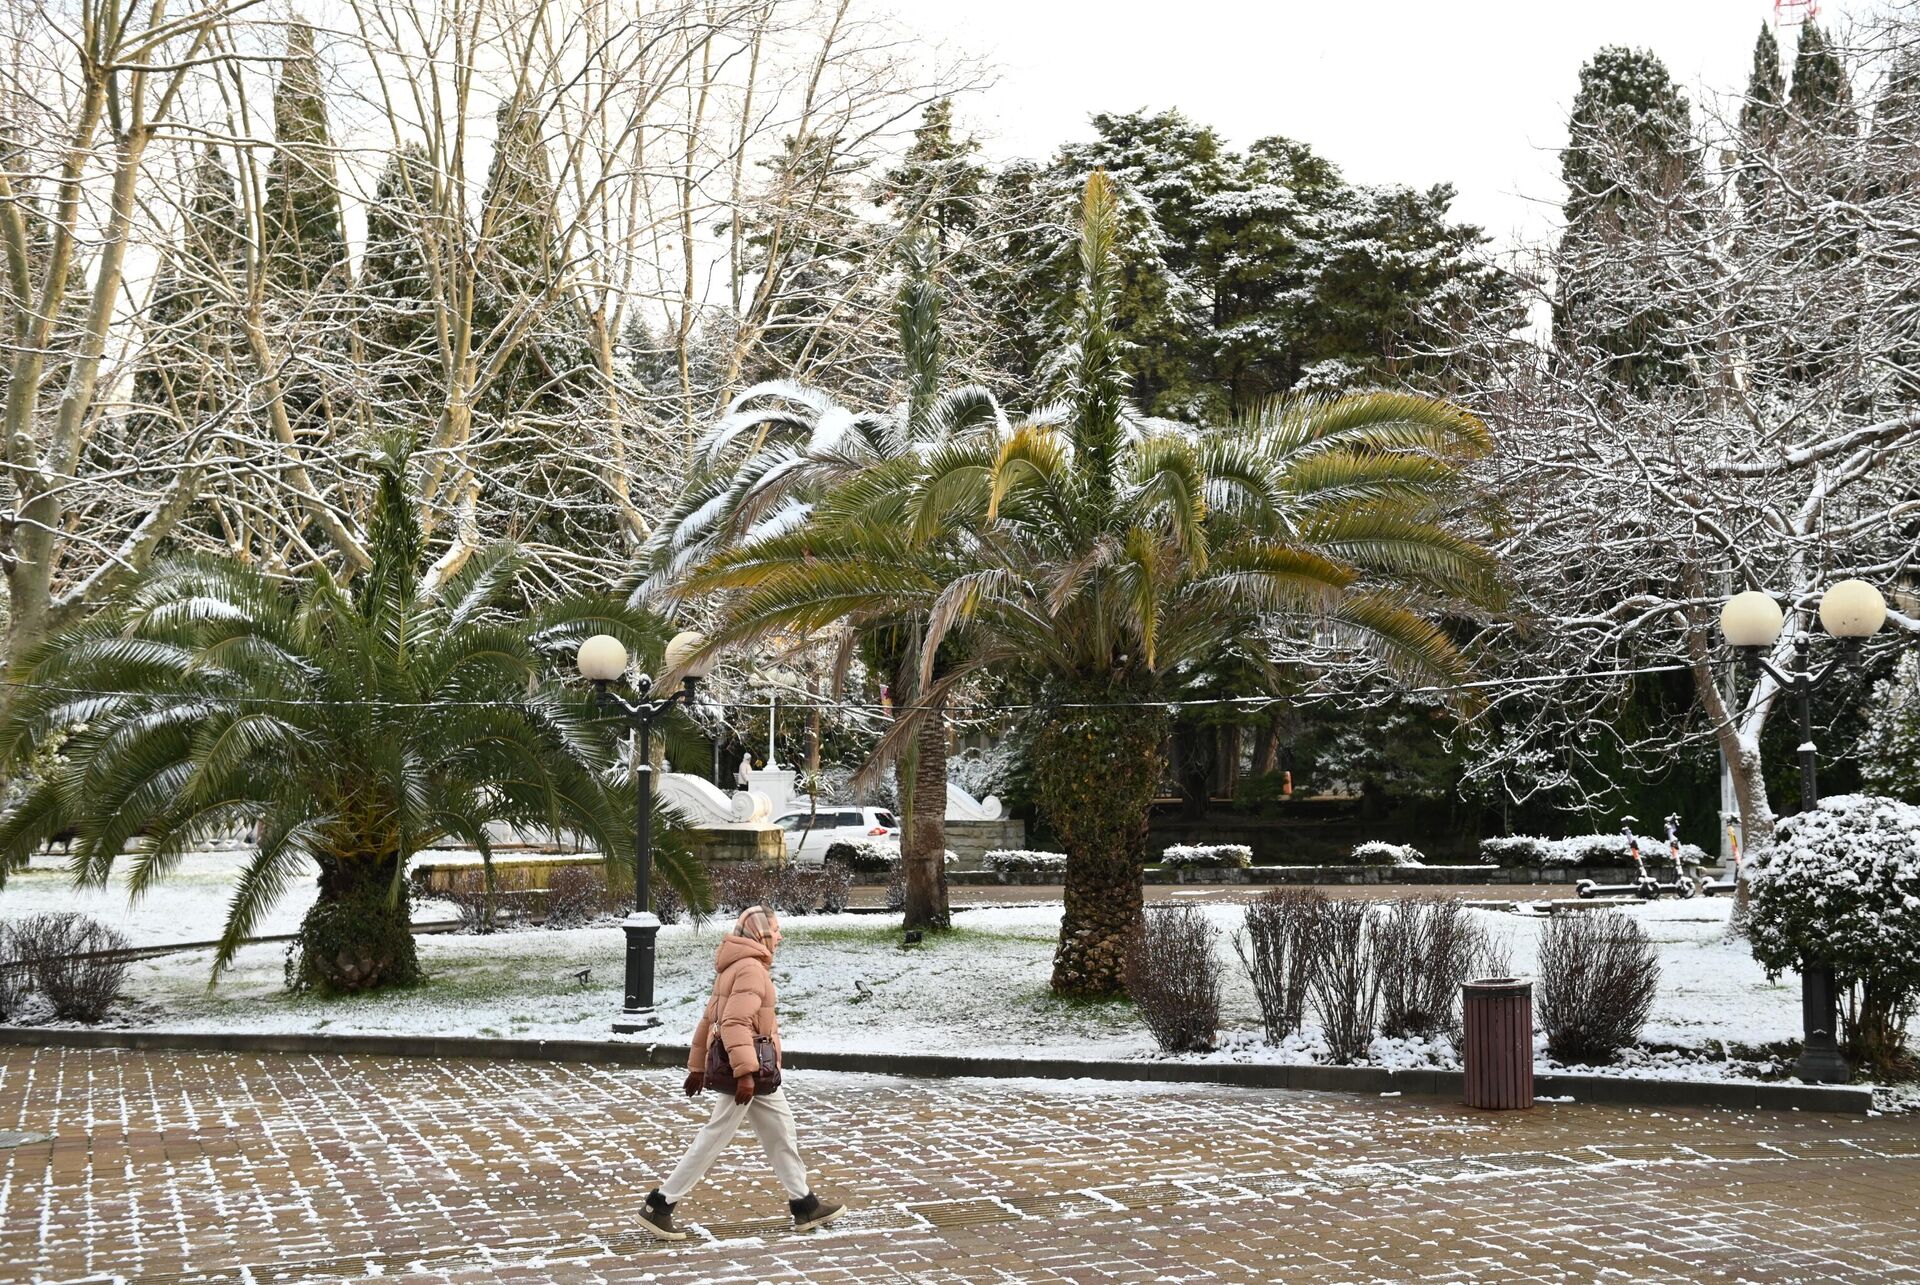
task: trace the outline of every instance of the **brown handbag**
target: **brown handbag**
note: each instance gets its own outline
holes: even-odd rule
[[[706,1090],[731,1094],[736,1091],[737,1080],[722,1038],[716,1034],[708,1049],[704,1077]],[[754,1076],[756,1095],[765,1095],[776,1091],[781,1085],[781,1072],[772,1038],[757,1035],[753,1041],[758,1064]]]

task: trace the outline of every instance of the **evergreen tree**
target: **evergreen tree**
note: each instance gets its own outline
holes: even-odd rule
[[[1849,79],[1840,56],[1816,23],[1810,21],[1801,26],[1788,103],[1792,119],[1799,126],[1841,137],[1850,136],[1856,128]]]
[[[928,106],[902,163],[885,176],[877,194],[878,202],[891,208],[896,219],[906,228],[929,227],[935,231],[943,250],[950,247],[955,237],[973,231],[980,223],[980,206],[987,179],[987,168],[976,159],[980,144],[972,137],[956,137],[951,99],[942,99]]]
[[[1737,184],[1743,200],[1751,209],[1760,207],[1771,188],[1769,166],[1774,163],[1786,121],[1786,87],[1781,68],[1780,48],[1770,25],[1763,23],[1754,49],[1752,69],[1739,116],[1741,164]]]
[[[596,375],[585,325],[566,297],[566,266],[555,228],[556,192],[540,114],[529,105],[511,101],[500,108],[496,146],[482,202],[473,316],[474,352],[479,362],[493,363],[501,344],[511,348],[476,401],[476,412],[494,421],[487,466],[509,501],[511,536],[522,541],[572,548],[610,548],[619,539],[611,499],[602,483],[602,462],[587,432],[582,402],[594,396]]]
[[[330,285],[344,287],[347,254],[336,174],[313,28],[302,21],[289,24],[287,53],[274,94],[275,148],[267,169],[264,217],[265,265],[271,287],[278,293],[304,299]]]
[[[433,181],[426,149],[411,142],[395,152],[383,170],[367,212],[367,238],[357,293],[362,309],[361,330],[363,349],[375,389],[377,418],[421,422],[435,415],[434,375],[442,360],[441,341],[435,319],[436,303],[425,233],[434,208]]]
[[[1643,390],[1684,376],[1683,356],[1665,339],[1670,324],[1660,292],[1650,287],[1641,267],[1619,252],[1634,230],[1662,217],[1663,206],[1685,187],[1699,181],[1699,155],[1692,142],[1690,104],[1661,61],[1649,51],[1605,47],[1583,66],[1569,122],[1569,141],[1562,158],[1565,229],[1555,262],[1558,287],[1553,312],[1555,342],[1566,352],[1603,355],[1612,374],[1630,389]]]

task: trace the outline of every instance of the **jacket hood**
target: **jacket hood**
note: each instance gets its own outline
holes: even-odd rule
[[[723,939],[716,956],[716,970],[721,973],[738,963],[748,960],[756,960],[769,968],[772,961],[772,952],[765,944],[752,939],[730,935]]]

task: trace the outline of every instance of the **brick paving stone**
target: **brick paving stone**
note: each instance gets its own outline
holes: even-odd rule
[[[908,1080],[795,1072],[789,1091],[818,1189],[852,1206],[836,1226],[804,1237],[786,1231],[782,1196],[748,1135],[681,1208],[695,1238],[667,1247],[634,1230],[638,1205],[706,1112],[678,1094],[675,1072],[550,1063],[8,1048],[0,1051],[0,1281],[295,1282],[299,1281],[837,1283],[1341,1282],[1920,1282],[1920,1120],[1553,1105],[1500,1116],[1440,1102],[1176,1085]]]

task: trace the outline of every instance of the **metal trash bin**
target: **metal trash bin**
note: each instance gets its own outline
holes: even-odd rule
[[[1464,1088],[1466,1106],[1492,1110],[1529,1109],[1534,1103],[1532,982],[1514,978],[1489,978],[1462,983]]]

